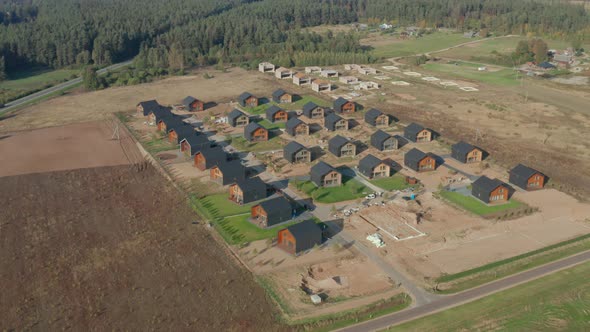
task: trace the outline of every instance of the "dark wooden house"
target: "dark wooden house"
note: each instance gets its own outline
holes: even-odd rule
[[[191,96],[187,96],[187,97],[183,99],[182,103],[185,108],[185,110],[192,112],[204,111],[204,102]]]
[[[425,153],[415,148],[414,148],[405,153],[404,158],[404,165],[409,168],[417,172],[421,172],[432,171],[436,170],[437,166],[437,156],[432,153]]]
[[[288,119],[288,114],[286,111],[275,105],[273,105],[266,110],[266,119],[271,122],[286,122]]]
[[[285,198],[281,196],[261,202],[251,208],[251,221],[262,228],[270,227],[292,219],[293,215],[293,209],[290,202]]]
[[[319,187],[333,187],[342,185],[342,174],[330,165],[322,161],[320,161],[310,169],[310,175],[311,181]]]
[[[156,100],[147,100],[149,101],[145,101],[139,102],[136,106],[136,112],[141,113],[145,116],[147,116],[150,112],[163,107],[163,106],[159,104]]]
[[[491,179],[485,176],[482,176],[472,183],[472,195],[483,202],[487,204],[495,203],[499,203],[508,201],[509,195],[509,189],[508,185],[497,179]]]
[[[364,118],[366,123],[372,126],[377,127],[385,127],[389,126],[390,122],[390,117],[379,110],[373,108],[368,111],[365,114]]]
[[[277,246],[282,249],[291,254],[296,255],[311,249],[315,246],[321,245],[322,241],[322,229],[312,220],[307,220],[288,227],[279,231],[278,234]]]
[[[381,130],[377,130],[376,132],[371,135],[370,139],[371,145],[380,151],[386,151],[395,150],[399,148],[399,142],[398,138],[387,133]]]
[[[195,132],[195,134],[182,139],[180,143],[180,151],[189,156],[194,156],[198,152],[202,150],[210,147],[212,143],[208,139],[205,135]]]
[[[308,102],[302,107],[303,115],[305,116],[309,119],[323,119],[325,115],[325,108],[318,105],[312,102]]]
[[[358,166],[359,171],[369,179],[381,178],[390,176],[391,168],[389,164],[378,158],[370,154],[361,159]]]
[[[356,146],[353,142],[342,136],[337,135],[328,141],[328,150],[333,154],[338,157],[352,157],[356,155]]]
[[[237,181],[229,186],[229,199],[234,202],[238,204],[247,204],[259,200],[267,198],[267,187],[266,183],[256,176],[255,178],[251,178]]]
[[[233,127],[244,127],[248,125],[249,123],[249,116],[237,109],[233,109],[228,115],[228,124]]]
[[[334,111],[340,113],[352,113],[356,112],[356,104],[353,102],[348,100],[341,97],[340,97],[334,101],[333,106]]]
[[[272,93],[272,98],[274,102],[279,103],[291,103],[293,100],[293,95],[289,93],[288,93],[282,89],[278,89]]]
[[[452,145],[451,151],[452,149],[451,155],[453,158],[463,163],[472,163],[481,162],[483,159],[483,150],[480,149],[468,143],[462,141]]]
[[[428,142],[432,141],[433,137],[433,132],[429,129],[415,123],[411,123],[411,124],[407,126],[404,130],[404,137],[413,142]]]
[[[259,105],[259,99],[255,96],[248,92],[243,92],[238,98],[238,100],[239,104],[243,107],[255,107]]]
[[[523,189],[528,191],[541,189],[544,187],[546,180],[546,176],[541,172],[531,168],[522,164],[520,164],[515,167],[509,172],[509,182]]]
[[[289,162],[294,164],[311,162],[311,152],[306,147],[296,141],[292,141],[285,145],[283,149],[283,154],[284,158]]]
[[[181,118],[175,115],[174,115],[170,117],[164,117],[160,119],[157,123],[157,126],[158,130],[162,132],[167,134],[169,130],[175,127],[185,125]]]
[[[178,125],[168,129],[168,138],[171,143],[176,144],[180,144],[181,141],[186,138],[190,136],[194,136],[197,133],[192,126],[187,124],[182,124],[184,125]]]
[[[334,131],[347,130],[349,129],[349,123],[348,119],[345,119],[334,113],[330,113],[325,117],[324,124],[325,128],[330,131]]]
[[[147,116],[149,124],[150,123],[158,123],[158,121],[164,118],[173,117],[174,115],[170,110],[169,108],[165,107],[159,107],[149,111]]]
[[[227,155],[224,151],[222,147],[216,146],[202,149],[194,154],[194,166],[200,170],[203,171],[219,164],[227,162]]]
[[[228,185],[240,181],[244,180],[246,177],[246,171],[245,167],[241,164],[241,160],[233,160],[219,163],[215,165],[210,168],[210,179],[222,185]]]
[[[286,124],[285,131],[290,135],[294,137],[299,136],[305,136],[309,135],[309,125],[298,118],[296,117],[292,117],[294,118],[289,119]]]
[[[268,141],[268,130],[257,123],[255,122],[251,122],[245,127],[244,128],[244,137],[247,141],[252,142]]]

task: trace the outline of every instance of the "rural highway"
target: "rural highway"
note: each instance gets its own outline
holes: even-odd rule
[[[347,332],[362,332],[379,330],[454,307],[465,303],[470,302],[505,289],[527,282],[558,271],[586,262],[590,261],[590,250],[582,253],[557,261],[514,275],[456,294],[443,296],[436,300],[426,304],[387,315],[368,321],[344,328],[336,331]]]
[[[34,93],[13,101],[6,103],[4,107],[0,109],[0,114],[7,112],[16,108],[22,105],[36,100],[58,91],[64,90],[77,84],[82,82],[82,77],[77,78],[73,79]],[[118,63],[98,70],[96,73],[100,75],[105,73],[110,70],[114,70],[128,65],[132,63],[132,59],[127,61]]]

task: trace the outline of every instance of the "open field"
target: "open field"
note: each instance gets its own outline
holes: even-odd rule
[[[114,130],[114,120],[101,122],[90,122],[30,131],[9,132],[1,135],[0,144],[0,149],[7,158],[3,158],[0,176],[9,176],[32,173],[95,167],[122,165],[137,162],[139,157],[131,137],[124,130],[119,133],[120,141],[112,139]]]
[[[437,32],[418,38],[412,38],[405,40],[399,39],[399,37],[390,35],[384,36],[377,34],[370,34],[367,38],[361,39],[361,44],[373,47],[372,54],[377,57],[382,58],[387,58],[405,56],[438,50],[475,40],[466,38],[461,33]]]
[[[482,216],[502,211],[504,211],[520,207],[524,204],[516,200],[512,199],[506,203],[497,205],[487,205],[472,196],[466,196],[460,193],[449,191],[443,191],[445,190],[439,192],[439,195],[453,204],[458,207],[475,214]]]
[[[512,69],[506,69],[483,71],[478,71],[478,67],[483,66],[475,63],[459,62],[454,62],[452,63],[428,63],[422,66],[426,70],[447,75],[453,77],[461,79],[467,79],[483,83],[502,86],[516,86],[520,84],[520,74]]]
[[[275,321],[275,309],[249,273],[235,264],[204,226],[190,224],[197,218],[184,201],[151,166],[140,172],[127,166],[116,166],[17,176],[0,178],[0,199],[7,203],[0,211],[1,228],[0,257],[0,281],[5,287],[0,302],[0,325],[2,329],[79,330],[89,326],[101,330],[123,330],[131,327],[142,330],[184,329],[249,331],[286,330]]]
[[[387,331],[445,331],[478,330],[561,331],[581,331],[590,329],[590,321],[588,317],[588,308],[590,308],[590,262],[579,265],[509,289],[473,302],[391,328]]]
[[[80,71],[67,69],[53,70],[46,69],[44,70],[35,69],[25,72],[19,72],[18,75],[14,75],[5,80],[0,82],[0,103],[5,103],[23,96],[32,92],[40,90],[69,79],[78,75]]]

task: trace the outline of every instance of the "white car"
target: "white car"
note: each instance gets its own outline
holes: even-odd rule
[[[376,196],[373,192],[373,194],[370,194],[365,197],[365,199],[372,199],[376,198]]]

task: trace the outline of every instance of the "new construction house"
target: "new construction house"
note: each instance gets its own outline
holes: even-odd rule
[[[462,141],[452,145],[451,151],[451,156],[458,161],[465,163],[472,163],[481,162],[483,159],[483,151],[480,149],[468,143]]]
[[[298,73],[294,75],[293,76],[293,84],[300,86],[309,85],[311,84],[312,80],[312,78],[303,73]]]
[[[331,187],[340,186],[342,183],[342,174],[330,165],[322,161],[320,161],[310,169],[310,176],[311,180],[316,186],[321,187]]]
[[[356,155],[356,146],[353,142],[342,136],[337,135],[328,141],[328,150],[334,155],[338,157],[352,157]]]
[[[295,73],[291,70],[287,68],[281,67],[279,67],[279,68],[275,70],[275,77],[281,79],[288,79],[292,78]]]
[[[233,127],[244,127],[248,125],[249,123],[249,116],[237,109],[233,109],[228,115],[228,124]]]
[[[251,122],[245,127],[244,128],[244,137],[247,141],[252,142],[268,141],[268,130],[257,123],[255,122]]]
[[[316,79],[314,80],[313,80],[311,84],[312,88],[313,91],[318,92],[327,92],[332,91],[332,85],[330,81],[324,80]]]
[[[276,89],[272,94],[272,100],[277,103],[291,103],[293,100],[293,95],[284,91],[283,89]]]
[[[168,108],[164,107],[157,107],[147,111],[147,115],[148,123],[158,123],[158,121],[164,118],[172,117],[174,116],[173,114]]]
[[[375,68],[369,67],[359,67],[358,69],[357,67],[357,72],[364,75],[370,75],[370,74],[374,75],[378,73],[378,72]]]
[[[275,72],[275,65],[269,62],[262,62],[261,64],[260,62],[258,68],[260,72],[264,73],[271,72],[271,73]]]
[[[162,132],[167,134],[169,130],[170,129],[179,126],[185,125],[181,118],[175,115],[168,117],[164,117],[159,120],[158,119],[157,126],[158,130]]]
[[[273,105],[266,110],[266,119],[271,122],[286,122],[288,119],[288,114],[286,111],[275,105]]]
[[[380,159],[370,154],[360,160],[359,163],[358,168],[361,174],[362,174],[368,178],[371,179],[381,178],[390,176],[391,167],[386,163]]]
[[[321,72],[322,71],[321,67],[315,66],[307,66],[309,67],[305,67],[305,73],[310,74],[316,74]]]
[[[311,152],[306,147],[296,141],[292,141],[283,147],[283,156],[288,162],[293,164],[306,163],[311,162]]]
[[[234,202],[238,204],[246,204],[263,199],[267,198],[267,187],[266,183],[259,178],[255,177],[238,181],[230,185],[228,190],[229,192],[229,199]]]
[[[183,99],[182,104],[185,110],[190,112],[194,112],[203,111],[204,109],[204,102],[191,96],[187,96],[187,97]]]
[[[262,228],[266,228],[291,220],[294,214],[291,204],[286,198],[280,196],[275,198],[270,199],[253,206],[251,209],[251,218],[252,222]]]
[[[245,180],[246,176],[246,168],[242,165],[240,160],[233,160],[231,161],[225,161],[211,167],[210,170],[210,179],[222,185],[228,185],[236,182]]]
[[[385,127],[389,126],[390,122],[390,119],[388,115],[374,108],[371,108],[370,110],[366,112],[364,117],[365,123],[375,127]]]
[[[168,141],[174,144],[180,144],[181,141],[186,138],[192,136],[196,135],[196,131],[193,129],[195,128],[190,125],[186,124],[183,123],[182,125],[178,125],[168,129]]]
[[[378,83],[370,81],[362,81],[354,88],[357,90],[368,90],[379,89],[379,87],[380,87]]]
[[[194,167],[198,168],[199,170],[204,171],[227,161],[227,155],[222,148],[223,147],[218,146],[216,147],[211,147],[202,149],[194,154]]]
[[[290,135],[294,137],[301,136],[305,136],[309,135],[309,125],[298,118],[294,117],[289,120],[288,120],[286,124],[285,131]]]
[[[491,179],[485,176],[482,176],[472,183],[472,195],[483,202],[487,204],[500,203],[508,201],[509,195],[509,188],[506,184],[501,181],[497,179]]]
[[[330,69],[326,70],[322,70],[320,74],[320,76],[327,78],[337,78],[339,75],[338,71],[334,70],[329,70]]]
[[[184,153],[185,155],[190,156],[194,156],[197,152],[210,147],[211,143],[205,135],[195,132],[195,135],[188,136],[180,141],[180,151]]]
[[[546,180],[546,176],[541,172],[529,167],[522,164],[518,165],[509,171],[509,182],[515,185],[520,188],[528,191],[541,189],[544,187]]]
[[[244,107],[257,107],[259,104],[259,99],[255,96],[248,92],[244,92],[238,97],[238,101],[241,106]]]
[[[411,124],[407,126],[404,130],[404,137],[413,142],[428,142],[432,141],[433,137],[433,132],[429,129],[415,123],[411,123]]]
[[[345,119],[334,113],[330,113],[325,117],[324,124],[325,128],[330,131],[333,131],[348,130],[349,126],[349,122],[348,119]]]
[[[293,255],[297,255],[322,244],[322,229],[312,220],[307,220],[302,222],[292,225],[278,232],[277,246],[287,252]]]
[[[319,106],[313,102],[308,102],[302,107],[303,115],[305,116],[309,119],[323,119],[325,114],[325,108],[320,106]]]
[[[357,84],[359,80],[358,79],[357,77],[351,76],[342,76],[339,78],[339,82],[350,85],[351,84]]]
[[[380,151],[386,151],[395,150],[399,148],[399,139],[396,137],[385,132],[381,130],[377,130],[376,132],[372,134],[370,139],[371,145]]]
[[[431,153],[425,153],[415,148],[414,148],[405,153],[404,158],[404,165],[409,168],[417,172],[423,172],[432,171],[436,170],[437,166],[437,156]]]
[[[165,107],[161,105],[155,100],[147,100],[149,101],[145,101],[139,102],[136,106],[136,111],[139,113],[143,113],[144,116],[147,116],[150,112],[160,108],[161,108]]]
[[[353,102],[346,99],[342,97],[340,97],[334,101],[333,106],[334,111],[340,113],[346,113],[344,114],[350,113],[354,113],[356,110],[356,104]]]

